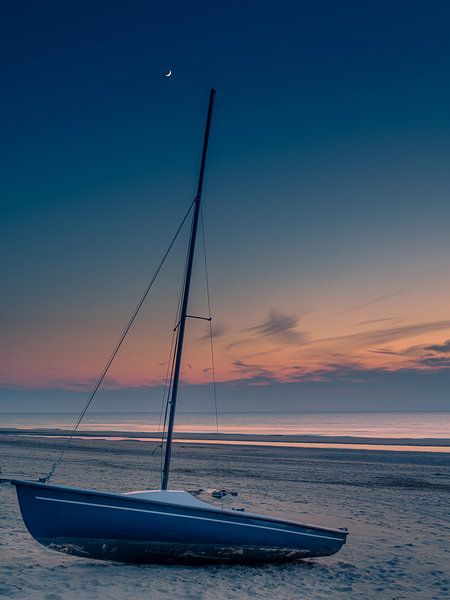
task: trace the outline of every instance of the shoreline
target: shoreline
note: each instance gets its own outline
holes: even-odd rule
[[[413,452],[433,452],[450,453],[450,438],[385,438],[353,436],[340,436],[279,434],[275,435],[182,432],[175,432],[174,442],[178,443],[247,446],[267,446],[276,447],[342,449],[353,450]],[[141,442],[159,442],[161,438],[160,432],[154,431],[138,432],[104,430],[82,430],[76,432],[72,438],[82,440],[106,440],[124,442],[128,441]],[[37,428],[33,429],[3,428],[0,431],[1,436],[35,437],[40,438],[67,438],[72,431],[65,429],[55,429]]]

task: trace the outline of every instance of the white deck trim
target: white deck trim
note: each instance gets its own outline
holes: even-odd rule
[[[193,507],[211,509],[211,508],[215,509],[216,507],[195,497],[190,493],[184,490],[143,490],[139,491],[134,491],[123,493],[124,496],[135,499],[150,500],[150,501],[178,506]]]
[[[278,528],[246,523],[232,522],[233,523],[219,519],[215,519],[207,517],[201,517],[189,515],[182,515],[174,513],[163,512],[159,511],[125,507],[121,507],[103,504],[91,503],[79,501],[56,499],[36,496],[36,500],[41,500],[55,502],[81,505],[127,511],[139,512],[184,518],[206,521],[216,522],[220,523],[264,529],[297,535],[307,536],[322,539],[327,539],[335,541],[341,541],[336,537],[326,536],[303,532],[296,532]]]

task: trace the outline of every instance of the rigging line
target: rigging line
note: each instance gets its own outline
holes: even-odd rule
[[[85,414],[102,383],[124,340],[135,320],[168,256],[191,210],[195,203],[195,198],[191,203],[186,213],[181,222],[153,276],[138,303],[129,320],[121,334],[117,343],[88,398],[84,407],[77,421],[60,453],[46,477],[42,478],[43,482],[49,482],[53,476],[74,436]]]
[[[211,356],[212,378],[215,410],[216,422],[216,432],[219,433],[219,423],[218,408],[216,384],[216,379],[213,338],[212,321],[211,306],[207,260],[205,232],[203,213],[202,207],[201,210],[201,223],[203,247],[206,287],[209,323],[209,328],[210,346]]]
[[[157,432],[162,436],[163,432],[162,427],[162,417],[164,410],[164,403],[170,379],[170,375],[169,375],[171,368],[171,359],[173,351],[175,333],[173,331],[167,364],[164,388],[162,398],[160,413]]]

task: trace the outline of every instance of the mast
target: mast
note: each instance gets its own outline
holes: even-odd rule
[[[204,137],[197,191],[194,202],[194,208],[188,252],[188,258],[181,307],[176,344],[175,357],[174,372],[169,405],[170,409],[164,462],[161,486],[161,490],[167,490],[168,486],[174,423],[181,365],[188,306],[193,263],[199,218],[204,175],[210,130],[215,94],[215,90],[211,87],[209,98],[209,102]]]

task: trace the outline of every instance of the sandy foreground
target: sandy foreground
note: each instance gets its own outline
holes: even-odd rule
[[[209,492],[217,487],[238,491],[239,497],[226,499],[227,506],[239,506],[245,509],[328,526],[347,527],[350,531],[348,544],[334,557],[282,565],[185,567],[181,566],[138,566],[87,560],[63,555],[41,547],[29,536],[21,519],[13,486],[0,484],[0,597],[55,600],[66,599],[204,599],[295,598],[307,600],[342,598],[393,600],[442,600],[450,598],[450,454],[429,453],[218,445],[178,443],[174,446],[171,488],[192,490],[202,488],[202,499],[213,502]],[[74,440],[54,479],[58,483],[118,492],[158,488],[160,459],[150,454],[155,445],[147,441]],[[3,477],[36,478],[45,474],[62,443],[61,439],[0,435],[0,464]]]

